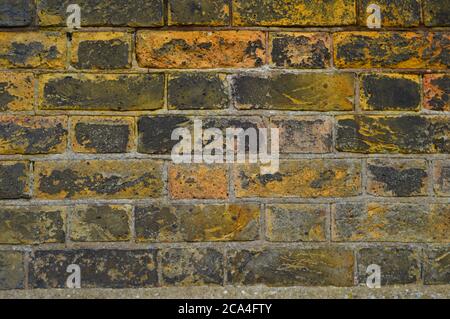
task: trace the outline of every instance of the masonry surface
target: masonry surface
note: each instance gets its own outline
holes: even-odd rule
[[[383,288],[396,287],[396,296],[410,296],[412,291],[439,287],[439,296],[450,297],[450,2],[446,0],[320,0],[79,0],[82,28],[74,31],[66,27],[68,0],[1,0],[0,13],[0,290],[37,291],[41,296],[66,287],[68,265],[77,264],[81,267],[82,288],[142,289],[209,287],[217,293],[219,287],[312,287],[325,297],[336,295],[336,287],[371,294],[366,285],[368,265],[380,265]],[[173,129],[193,127],[194,120],[202,119],[204,128],[249,128],[272,127],[280,129],[280,167],[278,173],[262,175],[257,164],[174,164],[171,159]],[[368,29],[366,7],[373,3],[381,7],[382,29]]]

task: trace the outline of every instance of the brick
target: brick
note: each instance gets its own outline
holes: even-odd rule
[[[293,242],[302,241],[306,242],[313,241],[325,241],[327,238],[327,217],[329,210],[327,205],[290,204],[267,205],[266,220],[266,236],[269,241],[280,242]]]
[[[108,110],[117,111],[126,111],[155,110],[164,107],[164,75],[160,74],[47,74],[41,76],[40,80],[39,101],[39,108],[45,110],[93,110],[104,111]]]
[[[412,284],[417,283],[420,278],[420,269],[418,252],[412,249],[396,247],[373,247],[360,249],[357,254],[358,274],[358,282],[361,284],[366,284],[368,277],[373,273],[367,273],[367,269],[369,266],[374,264],[380,266],[381,274],[381,285],[384,286],[389,285]]]
[[[310,249],[288,248],[261,248],[263,249],[239,250],[232,249],[227,251],[228,261],[228,283],[235,285],[251,285],[262,284],[270,286],[353,286],[353,271],[354,257],[351,251],[339,249]]]
[[[0,251],[0,290],[19,289],[23,289],[25,285],[24,257],[22,252],[14,251]]]
[[[67,118],[62,116],[54,117],[28,116],[13,116],[6,115],[0,117],[0,154],[32,154],[61,153],[65,151],[67,142]]]
[[[328,153],[332,152],[333,144],[332,135],[333,123],[331,117],[305,116],[298,117],[291,116],[287,117],[271,117],[271,127],[278,128],[280,131],[280,152],[289,154],[292,153]]]
[[[134,118],[130,117],[71,117],[71,138],[73,151],[79,153],[124,153],[129,152],[135,148],[135,127]]]
[[[434,166],[434,189],[435,193],[439,196],[450,196],[450,162],[447,160],[443,160],[441,161],[435,161]]]
[[[60,69],[65,67],[65,62],[67,53],[66,42],[66,38],[64,34],[57,32],[0,32],[0,68],[33,68]]]
[[[367,184],[367,190],[369,194],[377,196],[395,196],[399,197],[422,196],[427,196],[429,181],[427,162],[424,160],[403,160],[381,159],[370,159],[367,164],[368,179]]]
[[[11,199],[30,198],[30,163],[25,161],[17,162],[4,161],[0,161],[0,199]]]
[[[430,27],[439,26],[450,26],[450,0],[423,0],[423,9],[424,21],[425,25]]]
[[[232,86],[235,106],[240,109],[266,109],[281,110],[304,111],[350,111],[353,109],[354,89],[354,74],[348,73],[310,73],[294,74],[272,73],[268,75],[241,74],[233,77]]]
[[[424,276],[424,283],[427,285],[432,285],[437,284],[448,285],[450,281],[450,250],[448,246],[446,247],[437,247],[425,249],[425,259],[423,268]]]
[[[32,111],[34,106],[34,77],[32,73],[23,73],[1,72],[0,75],[0,112],[11,111]]]
[[[35,162],[35,173],[34,188],[36,197],[42,199],[90,199],[94,198],[99,199],[112,199],[131,198],[136,199],[153,198],[161,196],[163,187],[162,174],[162,162],[149,160],[130,160],[126,161],[114,160],[94,160],[90,161],[61,161]]]
[[[158,205],[140,206],[135,208],[136,237],[139,242],[197,242],[206,241],[210,242],[221,241],[248,241],[258,239],[259,228],[260,208],[258,204],[228,204],[206,205],[177,205],[171,206],[156,204]]]
[[[72,241],[81,242],[104,242],[127,241],[131,239],[131,215],[132,207],[125,205],[99,205],[95,206],[91,205],[79,205],[74,208],[71,217],[71,230],[70,237]]]
[[[33,6],[32,1],[28,0],[2,0],[2,3],[0,3],[0,27],[22,27],[29,26],[33,21],[34,17]]]
[[[313,197],[340,197],[355,196],[359,194],[361,189],[361,166],[359,161],[335,160],[319,160],[299,160],[281,161],[279,172],[272,174],[261,175],[259,166],[250,164],[235,166],[234,170],[235,190],[237,197]]]
[[[214,26],[227,26],[229,23],[230,9],[228,0],[168,0],[168,25],[191,25]]]
[[[10,206],[0,208],[0,244],[32,244],[55,243],[65,243],[66,208],[62,207],[34,206],[30,207]]]
[[[225,74],[201,73],[179,73],[181,74],[169,75],[168,84],[168,108],[174,110],[205,110],[210,109],[215,110],[228,108],[229,104],[228,87]]]
[[[359,3],[359,25],[363,26],[367,26],[367,18],[369,17],[369,13],[367,13],[367,7],[372,4],[375,4],[379,6],[381,10],[381,27],[418,27],[421,21],[421,7],[420,0],[361,0]]]
[[[384,111],[405,111],[409,110],[414,111],[418,111],[421,106],[421,97],[420,76],[416,75],[390,74],[384,74],[375,73],[371,74],[366,74],[360,77],[360,105],[363,110]]]
[[[450,111],[450,76],[446,74],[425,74],[424,77],[424,108],[435,111]]]
[[[325,33],[314,33],[286,32],[284,33],[270,33],[269,37],[270,49],[270,62],[271,66],[286,68],[317,69],[328,68],[331,66],[331,37]]]
[[[321,1],[293,0],[289,1],[281,0],[233,0],[233,25],[238,26],[338,26],[351,25],[356,22],[356,5],[355,0],[341,0]]]
[[[442,32],[393,32],[338,32],[333,35],[334,49],[334,58],[336,67],[341,68],[384,68],[407,69],[448,69],[450,64],[448,57],[450,45],[450,39],[448,33]]]
[[[335,205],[333,212],[332,236],[334,241],[356,241],[379,242],[449,242],[448,234],[450,229],[449,208],[444,205],[428,205],[413,203],[400,203],[396,204],[382,203],[344,203]]]
[[[131,50],[132,34],[121,32],[75,32],[72,36],[72,48],[71,63],[75,68],[82,69],[95,69],[100,70],[131,68]]]
[[[169,167],[168,180],[169,178],[169,190],[172,199],[224,199],[228,198],[228,191],[227,170],[225,165],[216,165],[196,164],[182,165],[171,164]]]
[[[78,0],[76,3],[82,8],[81,23],[81,27],[92,26],[116,26],[145,27],[164,26],[163,15],[163,0],[111,0],[107,2],[99,0]],[[69,5],[74,2],[71,0],[38,0],[37,3],[39,23],[40,26],[66,26],[67,15],[66,10]]]
[[[432,153],[448,153],[450,149],[449,139],[450,129],[448,118],[444,117],[430,117],[422,116],[409,115],[405,116],[341,116],[337,117],[337,129],[336,148],[342,152],[367,153],[404,153],[408,154],[421,153],[425,154]]]
[[[200,68],[245,68],[258,67],[265,63],[265,32],[240,30],[238,31],[138,31],[137,36],[136,53],[139,66],[150,68],[181,68],[185,69]]]
[[[157,266],[156,253],[156,249],[136,250],[98,249],[100,250],[81,249],[79,250],[55,250],[49,251],[41,250],[35,251],[30,260],[29,283],[32,288],[46,289],[51,288],[66,288],[66,282],[70,273],[67,272],[67,267],[72,264],[79,265],[81,272],[81,288],[136,288],[155,287],[157,284]]]
[[[223,253],[213,248],[189,248],[185,249],[179,248],[171,248],[161,250],[162,282],[164,286],[182,286],[215,285],[223,285]]]

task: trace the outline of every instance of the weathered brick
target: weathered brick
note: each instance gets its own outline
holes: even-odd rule
[[[367,26],[367,19],[370,14],[366,12],[369,5],[374,4],[378,5],[381,10],[381,27],[418,27],[421,21],[421,7],[420,0],[361,0],[359,3],[359,24],[363,26]]]
[[[32,1],[28,0],[3,0],[0,4],[0,27],[22,27],[29,26],[33,22],[34,14],[33,9],[33,5]]]
[[[23,289],[25,285],[24,257],[22,252],[14,251],[0,251],[0,290],[13,289]]]
[[[228,262],[228,283],[236,285],[249,285],[262,284],[270,286],[353,286],[353,271],[354,257],[351,251],[337,248],[333,249],[266,248],[255,250],[227,250]]]
[[[384,74],[374,73],[363,75],[360,80],[360,102],[362,110],[387,111],[391,110],[393,111],[397,110],[401,111],[406,110],[419,110],[421,106],[421,98],[420,77],[416,75],[390,74]]]
[[[367,269],[369,266],[374,264],[380,266],[381,274],[381,285],[412,284],[417,283],[420,277],[419,257],[417,251],[408,248],[392,247],[373,247],[360,249],[357,254],[358,274],[358,282],[361,284],[365,284],[368,277],[373,273],[367,273]]]
[[[403,160],[381,159],[370,159],[367,164],[368,179],[367,184],[367,190],[369,194],[377,196],[396,196],[400,197],[421,196],[427,195],[428,191],[429,180],[427,164],[426,160]]]
[[[0,161],[0,199],[11,199],[28,198],[30,195],[30,163],[25,161],[21,162],[16,162]]]
[[[130,230],[131,220],[131,213],[132,207],[125,205],[100,205],[96,206],[90,205],[80,205],[75,207],[70,219],[71,225],[70,237],[72,241],[81,242],[103,242],[126,241],[130,240],[131,236]]]
[[[325,241],[327,238],[327,217],[329,210],[327,205],[293,204],[278,204],[267,206],[266,229],[266,236],[270,241],[281,242],[312,241]]]
[[[75,32],[72,36],[72,48],[71,63],[75,68],[82,69],[98,69],[102,70],[131,68],[131,48],[132,36],[130,33],[118,32]]]
[[[109,110],[122,111],[153,110],[162,108],[164,104],[164,75],[160,74],[47,74],[40,77],[39,102],[39,108],[46,110]]]
[[[0,32],[0,67],[5,68],[42,68],[51,69],[64,68],[67,53],[66,42],[66,38],[64,34],[57,32]]]
[[[450,26],[450,0],[422,0],[423,8],[424,22],[426,26]]]
[[[221,67],[240,68],[260,67],[264,62],[265,56],[265,33],[258,31],[251,31],[241,30],[239,31],[138,31],[137,36],[136,54],[138,62],[141,67],[156,68],[181,68],[185,69],[198,68],[217,68]]]
[[[305,116],[299,117],[289,116],[291,117],[271,117],[271,127],[278,128],[280,131],[280,153],[327,153],[332,152],[332,135],[333,123],[330,117]]]
[[[342,204],[335,204],[333,213],[332,237],[334,241],[358,241],[381,242],[449,242],[449,238],[448,234],[450,230],[449,208],[444,205],[428,205],[413,203],[401,203],[397,204],[381,203],[346,203]]]
[[[163,0],[110,0],[106,2],[101,0],[77,0],[76,2],[81,8],[81,26],[119,26],[144,27],[163,26]],[[71,0],[37,0],[39,23],[42,26],[66,26],[66,20],[68,15],[66,12],[68,6],[74,2]]]
[[[61,153],[65,151],[67,142],[67,118],[62,116],[54,117],[26,116],[27,117],[17,116],[6,116],[0,116],[0,154],[34,154],[57,153]]]
[[[0,244],[31,244],[54,243],[63,243],[65,240],[65,223],[67,211],[65,207],[32,206],[30,207],[10,206],[12,207],[4,207],[0,208]]]
[[[448,69],[450,65],[449,53],[450,45],[450,34],[443,32],[338,32],[333,35],[335,65],[339,68],[394,68],[411,69],[416,68],[420,69],[424,68],[431,69]]]
[[[285,33],[270,33],[269,44],[270,42],[270,54],[271,58],[270,63],[273,66],[286,68],[294,68],[317,69],[330,67],[331,63],[331,39],[328,33],[307,33],[293,32],[289,33]]]
[[[230,13],[229,2],[228,0],[168,0],[168,25],[193,25],[216,26],[225,26],[229,24],[229,17]]]
[[[426,74],[424,77],[424,104],[425,108],[430,110],[437,111],[450,111],[450,76],[446,74]]]
[[[161,257],[162,279],[163,285],[174,286],[218,285],[223,285],[223,264],[224,262],[223,253],[218,250],[211,248],[173,248],[161,250]]]
[[[257,239],[259,230],[260,207],[256,204],[219,204],[215,205],[177,205],[173,206],[161,205],[140,206],[135,208],[136,237],[139,242],[168,242],[231,241],[247,241]]]
[[[450,196],[450,161],[446,160],[434,161],[434,189],[435,193],[439,196]]]
[[[337,117],[337,131],[336,146],[339,151],[361,153],[405,153],[409,154],[420,153],[450,153],[450,124],[447,117],[432,117],[409,115],[407,116],[341,116]]]
[[[168,180],[169,178],[169,188],[170,194],[173,199],[224,199],[228,198],[228,193],[227,170],[225,165],[188,164],[190,165],[184,164],[179,165],[175,164],[171,164],[169,167]]]
[[[450,249],[447,245],[447,247],[439,247],[429,248],[425,250],[424,273],[424,283],[427,285],[439,284],[446,285],[450,284]]]
[[[263,76],[250,74],[245,74],[234,76],[232,83],[233,93],[236,107],[240,109],[264,109],[285,110],[308,111],[341,111],[353,109],[354,89],[354,84],[355,78],[353,73],[331,73],[327,74],[319,73],[286,74],[280,73],[271,73],[273,74]]]
[[[327,1],[287,0],[233,0],[233,25],[240,26],[330,26],[351,25],[356,22],[356,5],[355,0],[333,0]]]
[[[66,282],[70,273],[67,272],[67,267],[72,264],[79,265],[81,272],[81,288],[138,288],[153,287],[157,285],[157,264],[156,255],[157,251],[154,249],[138,250],[125,250],[109,249],[91,250],[83,249],[81,250],[71,250],[35,251],[30,261],[29,280],[31,288],[66,288]]]
[[[125,153],[131,151],[135,146],[135,125],[133,117],[71,117],[71,138],[73,151],[81,153]]]
[[[0,75],[0,112],[11,111],[32,111],[34,104],[34,77],[32,73],[24,73],[2,72]]]
[[[90,161],[61,161],[35,162],[35,173],[34,188],[36,197],[43,199],[55,199],[106,198],[110,199],[125,198],[152,198],[161,196],[163,184],[162,177],[162,162],[149,160],[129,160],[125,161],[115,160],[94,160]]]
[[[235,191],[237,197],[340,197],[355,196],[359,194],[361,189],[361,166],[359,161],[347,160],[299,160],[281,161],[279,172],[272,174],[260,175],[260,166],[251,164],[239,165],[234,168]]]

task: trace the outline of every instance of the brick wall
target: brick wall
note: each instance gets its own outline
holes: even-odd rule
[[[338,0],[318,1],[296,0],[35,0],[1,0],[0,11],[0,289],[64,288],[66,284],[68,264],[80,265],[83,288],[122,288],[212,285],[327,286],[349,287],[366,284],[366,268],[373,263],[381,267],[382,285],[450,285],[450,74],[450,2],[446,0]],[[281,159],[279,173],[261,175],[257,164],[175,164],[171,162],[172,130],[189,126],[199,117],[207,127],[279,127]],[[73,31],[66,28],[66,9],[71,2],[81,5],[81,29]],[[376,30],[366,28],[366,7],[373,2],[381,7],[382,29]]]

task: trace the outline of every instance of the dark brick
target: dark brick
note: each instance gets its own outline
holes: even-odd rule
[[[0,290],[23,289],[25,285],[24,257],[22,252],[14,251],[0,251]]]
[[[434,189],[435,193],[439,196],[450,196],[450,164],[448,160],[442,160],[440,161],[436,161],[434,167]]]
[[[381,7],[381,27],[414,27],[419,26],[421,19],[421,7],[420,0],[361,0],[359,3],[359,24],[363,26],[367,26],[367,18],[369,15],[367,12],[367,7],[371,4],[375,4]]]
[[[34,18],[33,1],[27,0],[2,0],[0,4],[0,27],[23,27],[28,26],[32,23]]]
[[[33,73],[0,72],[0,112],[11,111],[32,111],[34,106],[34,86],[35,82]]]
[[[425,25],[430,27],[441,26],[450,26],[450,0],[422,0],[423,4],[424,20]]]
[[[450,111],[450,76],[446,74],[425,74],[424,77],[424,100],[425,108],[430,110],[437,111]]]
[[[425,249],[424,276],[424,283],[427,285],[432,285],[437,284],[448,285],[450,282],[450,249],[447,245],[447,247],[441,247],[429,248]]]
[[[168,25],[193,25],[216,26],[225,26],[229,24],[229,19],[230,9],[228,0],[168,0]]]
[[[30,162],[0,162],[0,199],[11,199],[28,198],[30,195]]]

